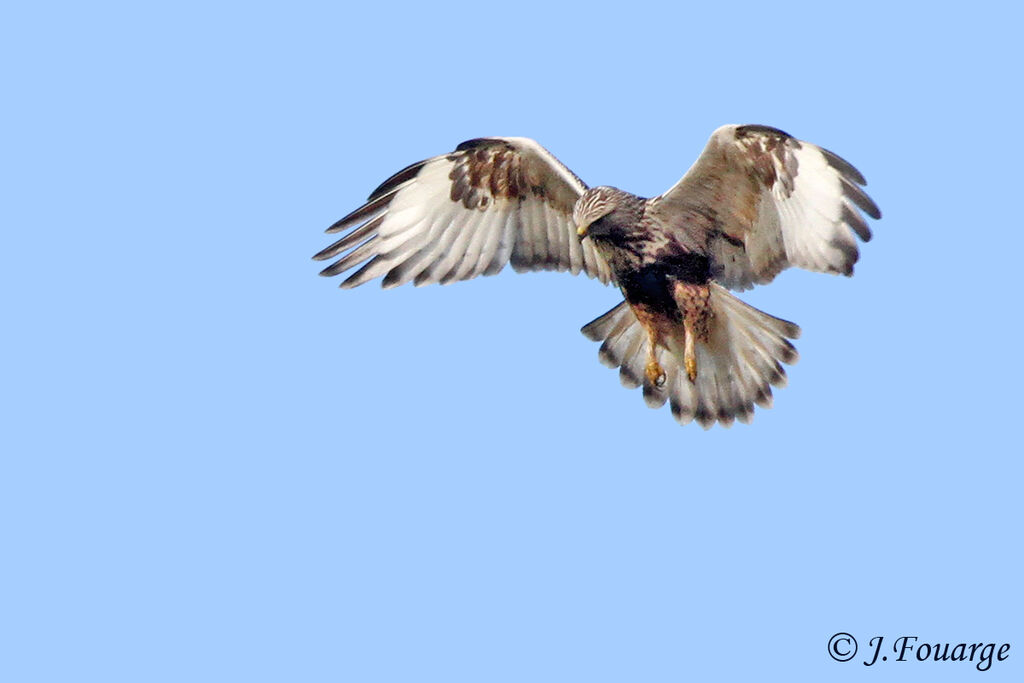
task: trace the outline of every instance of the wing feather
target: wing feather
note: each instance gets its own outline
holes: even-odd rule
[[[328,228],[328,233],[343,233],[339,239],[313,257],[317,260],[338,259],[322,271],[321,275],[334,276],[358,267],[340,286],[353,287],[382,276],[384,288],[412,282],[417,285],[452,282],[497,273],[510,261],[516,271],[559,270],[584,273],[607,283],[612,279],[609,267],[590,244],[581,244],[571,219],[573,206],[587,186],[538,143],[526,138],[482,138],[461,143],[454,152],[411,164],[386,180],[371,193],[366,203]]]
[[[521,229],[521,217],[520,212],[510,209],[507,215],[503,232],[499,237],[493,253],[483,272],[484,275],[493,275],[499,272],[509,260],[515,241],[515,236]]]
[[[711,258],[715,279],[729,288],[744,289],[771,281],[781,270],[794,266],[814,271],[852,275],[859,253],[855,236],[867,242],[872,236],[862,213],[877,220],[882,214],[861,187],[867,181],[851,164],[834,153],[799,140],[777,129],[758,125],[731,125],[716,129],[699,159],[675,186],[650,202],[648,212],[682,236],[684,242],[696,249],[705,249]]]

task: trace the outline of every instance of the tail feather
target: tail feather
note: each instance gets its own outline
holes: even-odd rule
[[[706,430],[717,422],[727,428],[735,421],[750,423],[756,407],[771,408],[773,400],[772,388],[786,385],[786,374],[782,364],[794,364],[799,355],[789,340],[798,338],[801,330],[795,324],[769,315],[744,303],[716,284],[710,284],[710,306],[713,314],[708,341],[696,343],[697,378],[691,383],[683,367],[684,340],[682,331],[657,349],[656,358],[666,374],[665,382],[659,386],[648,379],[645,372],[649,343],[647,332],[640,324],[627,303],[623,302],[582,329],[589,339],[602,342],[599,358],[610,367],[619,367],[621,383],[628,388],[643,387],[643,397],[649,407],[658,408],[668,402],[675,419],[683,425],[695,420]]]
[[[630,332],[630,319],[622,315],[611,328],[599,351],[599,359],[607,366],[613,368],[617,367],[621,364],[627,349],[631,344],[633,336]]]
[[[631,316],[631,312],[627,303],[624,301],[593,321],[584,326],[581,331],[588,339],[595,342],[604,341],[607,337],[614,326],[624,319],[628,320],[627,316]]]
[[[670,396],[670,407],[673,417],[682,425],[690,424],[696,417],[695,407],[696,403],[696,388],[683,373],[677,373],[673,378],[674,386]]]
[[[634,389],[642,385],[643,378],[643,366],[646,353],[645,335],[631,335],[631,339],[627,347],[620,366],[620,382],[625,388]]]

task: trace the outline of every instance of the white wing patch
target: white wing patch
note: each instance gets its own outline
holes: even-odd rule
[[[858,256],[858,249],[852,230],[845,223],[843,209],[852,210],[848,200],[844,197],[841,176],[828,165],[823,155],[817,148],[806,145],[793,152],[799,168],[792,194],[785,196],[781,184],[776,184],[771,192],[779,218],[778,227],[781,231],[787,258],[792,265],[814,271],[852,275],[854,263]]]
[[[818,272],[852,275],[859,253],[855,235],[866,241],[872,236],[861,212],[876,219],[882,215],[872,200],[863,192],[864,178],[852,165],[831,152],[799,140],[779,130],[760,125],[728,125],[715,130],[701,156],[675,186],[651,202],[650,211],[677,233],[683,243],[705,244],[712,259],[715,279],[730,288],[744,289],[771,281],[778,273],[791,265]]]

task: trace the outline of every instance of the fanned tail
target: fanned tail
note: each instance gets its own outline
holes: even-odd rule
[[[644,399],[650,407],[657,408],[669,401],[674,417],[683,425],[695,420],[707,430],[717,421],[727,428],[736,420],[747,424],[752,420],[755,405],[768,409],[772,404],[772,387],[785,387],[787,375],[781,364],[794,364],[799,355],[789,340],[799,338],[800,330],[797,325],[769,315],[739,300],[719,285],[710,283],[710,306],[712,314],[707,342],[696,341],[697,375],[695,381],[690,381],[684,369],[684,340],[682,328],[676,337],[666,340],[668,348],[658,345],[656,357],[666,374],[665,382],[659,386],[649,381],[644,372],[648,356],[649,336],[625,301],[581,329],[590,340],[603,342],[598,357],[607,367],[619,367],[621,383],[628,388],[643,386]]]

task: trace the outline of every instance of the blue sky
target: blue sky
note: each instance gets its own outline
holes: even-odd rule
[[[989,680],[1020,680],[1024,665],[1021,535],[1019,264],[1024,232],[1015,202],[1020,194],[1020,16],[976,2],[968,10],[904,9],[898,4],[561,7],[554,4],[393,6],[52,4],[7,8],[0,32],[5,96],[2,177],[4,344],[0,478],[0,679],[14,681],[398,681],[959,680],[975,674],[970,663],[831,661],[825,643],[839,630],[867,639],[1011,643],[1010,657],[985,674]],[[789,271],[743,300],[802,325],[801,359],[771,409],[730,430],[683,428],[619,384],[578,328],[619,301],[616,291],[562,274],[500,275],[445,287],[338,290],[309,257],[330,242],[322,232],[392,172],[481,134],[533,136],[587,181],[653,196],[676,182],[719,124],[771,124],[839,153],[860,168],[884,213],[852,279]]]

